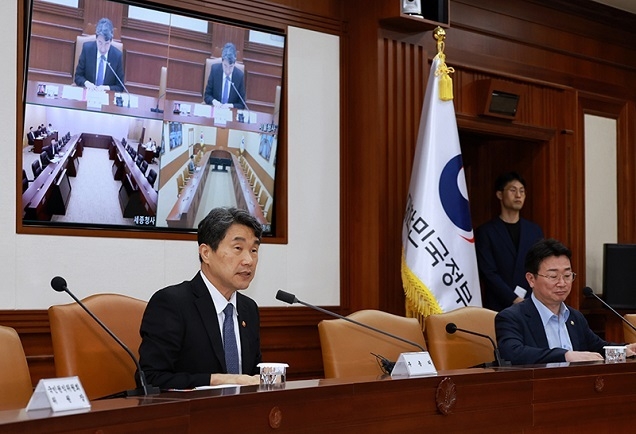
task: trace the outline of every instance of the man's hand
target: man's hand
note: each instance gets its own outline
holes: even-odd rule
[[[595,352],[579,351],[567,351],[565,354],[565,359],[569,362],[592,361],[603,360],[603,356],[600,354]]]
[[[226,374],[211,374],[210,381],[211,386],[226,384],[249,385],[258,385],[260,382],[260,377],[257,375],[252,376],[248,375]]]

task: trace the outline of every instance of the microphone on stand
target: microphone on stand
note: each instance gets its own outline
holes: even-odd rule
[[[587,297],[593,297],[600,301],[600,302],[617,316],[624,322],[633,330],[636,331],[636,327],[613,308],[601,298],[596,294],[594,292],[591,287],[584,287],[583,290],[583,294]]]
[[[167,92],[164,92],[158,97],[156,107],[152,108],[152,107],[150,108],[151,112],[158,113],[163,113],[164,111],[164,110],[159,108],[159,102],[161,99],[161,98],[165,96]]]
[[[246,102],[239,91],[238,90],[234,83],[227,77],[225,78],[227,79],[233,89],[234,89],[238,96],[244,106],[245,110],[247,110],[247,119],[246,123],[249,123],[250,114],[250,110]]]
[[[119,83],[120,83],[124,90],[127,94],[128,98],[128,102],[127,107],[130,108],[130,93],[127,89],[123,82],[113,68],[110,63],[111,62],[106,62],[106,63],[117,79]]]
[[[140,363],[130,349],[96,316],[84,305],[82,301],[75,296],[68,288],[65,279],[59,276],[55,276],[51,281],[51,286],[55,291],[68,293],[84,311],[85,311],[127,352],[135,364],[139,377],[141,388],[126,391],[126,396],[146,396],[160,393],[160,389],[151,385],[146,382],[145,374],[141,368]]]
[[[501,357],[498,349],[495,343],[491,337],[485,334],[480,333],[460,328],[454,323],[448,323],[445,328],[448,334],[453,334],[458,331],[465,333],[470,334],[488,339],[491,343],[493,347],[495,359],[497,366],[503,366],[510,365],[510,362],[504,361]]]
[[[299,300],[292,294],[279,289],[276,295],[276,299],[289,304],[297,303],[318,311],[359,326],[400,341],[416,347],[422,352],[426,352],[426,349],[417,343],[398,336],[352,319],[314,305]],[[377,355],[386,371],[390,372],[392,369],[395,363],[388,360],[383,357]]]

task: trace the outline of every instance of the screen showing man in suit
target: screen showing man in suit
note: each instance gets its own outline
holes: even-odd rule
[[[222,60],[220,64],[213,64],[208,79],[204,97],[205,103],[218,107],[245,109],[245,90],[244,73],[236,66],[237,52],[234,43],[226,43],[223,48],[221,56]]]
[[[111,90],[120,92],[124,90],[124,72],[122,52],[112,45],[113,35],[114,30],[112,22],[107,18],[101,18],[97,24],[96,29],[96,40],[84,43],[78,63],[76,67],[74,79],[75,84],[86,88],[90,90]]]

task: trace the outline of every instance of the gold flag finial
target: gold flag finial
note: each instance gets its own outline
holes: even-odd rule
[[[454,72],[454,68],[446,66],[444,50],[445,46],[445,40],[446,34],[444,29],[438,26],[433,32],[433,37],[437,42],[437,54],[436,56],[440,62],[435,74],[440,77],[439,84],[439,98],[443,101],[448,101],[453,99],[452,79],[450,78],[450,74]]]

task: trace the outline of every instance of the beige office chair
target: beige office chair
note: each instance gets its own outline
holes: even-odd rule
[[[20,409],[26,407],[33,390],[29,370],[21,341],[16,331],[11,327],[0,326],[0,391],[0,410]]]
[[[48,309],[56,372],[57,377],[78,376],[90,400],[136,388],[135,378],[136,366],[127,352],[109,335],[76,303],[52,306]],[[147,302],[119,294],[96,294],[81,300],[133,353],[138,359],[138,350],[141,340],[139,331],[142,318]]]
[[[222,61],[221,57],[214,57],[212,58],[207,58],[205,62],[204,73],[203,88],[202,95],[205,95],[205,90],[211,70],[213,64],[221,63]],[[245,68],[244,64],[237,61],[235,64],[235,67],[242,71],[244,75],[244,85],[246,88],[247,82],[247,77],[245,72]]]
[[[425,322],[425,326],[428,348],[436,369],[441,370],[459,369],[466,368],[493,361],[495,358],[493,345],[488,339],[458,331],[453,334],[447,333],[446,328],[447,323],[454,323],[457,327],[487,335],[496,343],[494,320],[496,312],[485,308],[469,306],[445,313],[427,316]]]
[[[400,353],[405,352],[420,351],[417,347],[356,325],[342,319],[322,320],[318,325],[325,376],[327,378],[345,378],[365,376],[378,376],[383,374],[382,370],[374,353],[394,362],[398,359]],[[416,343],[426,348],[424,337],[420,324],[416,319],[399,316],[376,310],[363,310],[353,313],[347,317],[356,321],[393,334],[405,339]]]
[[[623,322],[624,342],[629,343],[636,343],[636,333],[633,329]],[[636,314],[624,314],[624,318],[632,324],[636,326]]]
[[[74,77],[75,72],[81,53],[83,45],[86,42],[92,41],[96,39],[96,35],[94,34],[84,34],[76,36],[76,44],[75,49],[74,62],[72,68],[72,77]],[[113,39],[110,45],[118,49],[123,53],[123,43],[119,41]],[[93,25],[93,32],[95,30]]]

